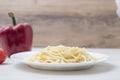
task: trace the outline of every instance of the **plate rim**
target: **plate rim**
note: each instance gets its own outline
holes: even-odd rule
[[[33,63],[33,64],[59,64],[59,65],[64,64],[65,66],[66,64],[87,64],[87,63],[92,63],[95,62],[95,63],[98,63],[107,60],[109,57],[109,56],[102,53],[92,52],[91,51],[88,51],[88,53],[94,55],[96,54],[96,55],[101,55],[105,57],[103,59],[97,60],[96,61],[89,61],[89,62],[80,62],[80,63],[40,63],[40,62],[29,62],[29,61],[25,61],[25,60],[13,59],[14,56],[26,53],[26,54],[29,54],[29,53],[31,54],[30,52],[38,52],[39,51],[31,50],[32,51],[18,52],[18,53],[16,53],[10,56],[10,60],[16,60],[24,63],[27,63],[28,62],[28,63]],[[32,54],[33,54],[33,53]]]

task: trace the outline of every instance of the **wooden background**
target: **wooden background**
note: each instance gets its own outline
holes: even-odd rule
[[[116,13],[116,5],[114,0],[0,0],[0,25],[3,25],[11,23],[11,21],[7,15],[7,13],[11,11],[14,12],[17,18],[17,22],[19,23],[23,22],[27,22],[31,24],[34,32],[33,45],[33,47],[45,47],[49,45],[57,45],[61,44],[69,46],[89,47],[100,48],[120,48],[120,21],[117,16]]]

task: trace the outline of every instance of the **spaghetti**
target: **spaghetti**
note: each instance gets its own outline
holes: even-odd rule
[[[34,62],[49,63],[78,63],[82,62],[95,61],[95,58],[93,57],[89,54],[87,52],[85,49],[86,48],[71,47],[69,47],[61,45],[59,46],[49,46],[44,49],[38,53],[33,55],[32,57],[27,58],[27,61]]]

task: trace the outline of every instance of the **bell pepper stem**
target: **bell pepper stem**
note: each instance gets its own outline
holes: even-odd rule
[[[12,20],[13,25],[15,26],[16,24],[16,20],[14,16],[14,13],[10,12],[8,14],[9,16]]]

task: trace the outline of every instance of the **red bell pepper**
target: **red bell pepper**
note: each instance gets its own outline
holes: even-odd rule
[[[15,18],[13,13],[8,13],[10,17],[11,17],[13,21],[13,25],[9,24],[4,26],[0,28],[0,48],[3,48],[6,52],[8,56],[10,56],[15,53],[26,51],[30,51],[32,46],[32,42],[33,34],[32,28],[30,24],[26,23],[17,24],[16,26],[16,23]]]

